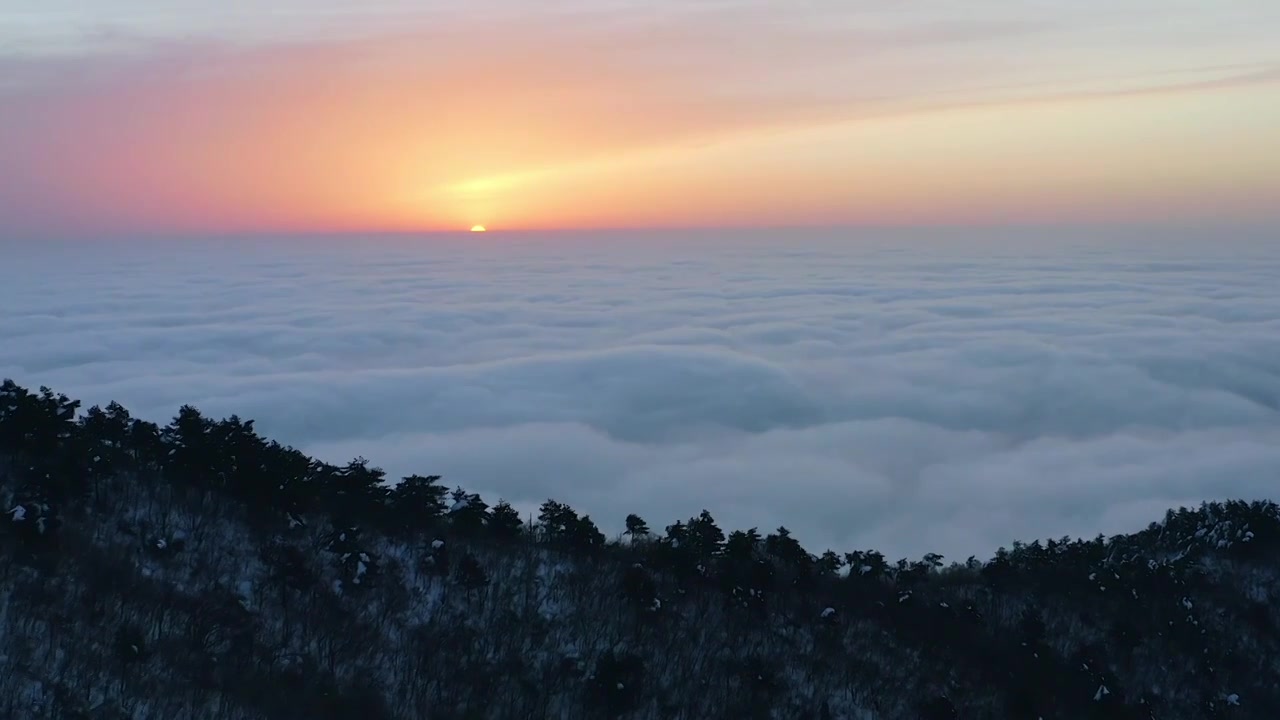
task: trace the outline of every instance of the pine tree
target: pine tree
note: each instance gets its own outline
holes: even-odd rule
[[[448,516],[454,531],[462,535],[473,536],[480,534],[489,519],[489,507],[478,494],[468,493],[460,487],[454,490],[451,495],[452,502],[448,512]]]
[[[648,537],[651,532],[647,524],[642,518],[635,514],[628,514],[625,521],[626,529],[624,534],[630,537],[634,543],[634,541]]]
[[[573,529],[571,541],[574,546],[583,550],[592,550],[602,547],[607,539],[590,518],[584,515],[578,520]]]
[[[761,541],[761,536],[756,528],[752,528],[747,531],[732,531],[729,535],[725,548],[726,559],[743,563],[752,561]]]
[[[567,541],[577,529],[579,522],[578,514],[565,504],[549,499],[541,505],[538,517],[538,526],[541,534],[548,540],[554,542]]]
[[[371,524],[385,522],[386,501],[391,491],[384,485],[385,473],[381,468],[371,467],[366,459],[358,457],[343,467],[325,473],[322,508],[327,512],[336,524],[358,523]]]
[[[509,540],[518,537],[524,524],[517,511],[506,500],[501,500],[493,507],[489,520],[489,527],[495,537]]]
[[[423,476],[414,474],[406,477],[390,492],[390,524],[393,529],[401,533],[412,533],[426,531],[436,526],[446,511],[445,497],[448,493],[446,488],[438,484],[440,476]]]
[[[710,513],[704,509],[698,517],[689,519],[686,533],[690,550],[701,562],[706,563],[719,556],[722,551],[725,538],[723,531],[718,527]]]
[[[844,560],[838,554],[828,549],[817,561],[815,564],[816,571],[819,576],[828,577],[833,577],[837,576],[844,565]]]

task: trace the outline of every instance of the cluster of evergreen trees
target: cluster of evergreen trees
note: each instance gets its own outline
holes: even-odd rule
[[[78,414],[80,403],[45,387],[35,394],[6,379],[0,389],[0,449],[25,464],[28,480],[16,491],[14,507],[23,507],[22,536],[29,552],[55,548],[60,509],[69,502],[99,498],[102,479],[123,473],[155,482],[174,482],[214,492],[243,504],[260,531],[317,514],[340,536],[343,562],[372,577],[377,564],[367,552],[362,562],[354,541],[362,528],[409,540],[446,528],[455,535],[505,541],[530,540],[584,553],[606,549],[607,539],[592,519],[553,499],[542,504],[536,523],[529,528],[505,499],[490,507],[479,495],[441,485],[439,476],[413,475],[391,483],[383,471],[359,457],[340,467],[312,459],[297,450],[260,437],[250,422],[235,416],[219,421],[206,418],[195,407],[183,406],[167,427],[136,419],[117,403]],[[714,576],[736,588],[756,573],[756,584],[771,584],[776,570],[784,573],[788,584],[811,589],[819,578],[835,578],[846,563],[857,563],[870,578],[927,573],[941,566],[941,556],[932,554],[913,564],[904,559],[891,567],[879,552],[809,555],[784,527],[763,538],[756,529],[725,534],[706,509],[699,516],[667,526],[665,536],[655,537],[643,519],[628,515],[625,534],[631,544],[647,548],[656,567],[684,576]]]
[[[996,717],[1027,718],[1280,717],[1280,625],[1274,603],[1279,590],[1280,509],[1272,502],[1231,502],[1175,511],[1133,536],[1014,544],[990,560],[945,564],[941,554],[890,563],[879,551],[809,553],[786,529],[723,531],[708,511],[655,532],[635,514],[626,518],[624,538],[610,542],[590,517],[549,499],[530,524],[505,500],[490,506],[480,496],[417,474],[394,483],[362,458],[334,466],[258,435],[251,420],[210,420],[188,405],[165,427],[131,417],[120,404],[88,408],[46,388],[33,392],[6,380],[0,388],[0,494],[6,559],[0,577],[8,587],[7,624],[57,589],[84,602],[49,613],[111,621],[111,663],[87,689],[58,677],[59,643],[75,640],[54,632],[47,652],[27,648],[31,672],[14,670],[15,626],[0,634],[0,685],[39,687],[39,702],[9,699],[9,717],[70,717],[109,710],[117,717],[293,717],[304,706],[309,717]],[[171,686],[192,678],[204,691],[173,699]],[[251,557],[253,567],[238,571],[225,557]],[[358,638],[398,649],[375,652],[356,643]],[[270,683],[294,693],[283,705]],[[505,673],[506,685],[484,678],[485,673]],[[166,692],[166,704],[145,696]]]

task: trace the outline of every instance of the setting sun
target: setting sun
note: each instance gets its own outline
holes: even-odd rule
[[[472,232],[486,232],[486,228],[482,225],[473,225],[470,230]]]

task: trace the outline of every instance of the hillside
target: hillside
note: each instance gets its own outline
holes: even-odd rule
[[[133,418],[119,405],[89,408],[44,388],[34,393],[6,380],[0,396],[0,717],[149,719],[296,718],[928,718],[1280,718],[1280,509],[1273,502],[1229,502],[1177,509],[1134,534],[1090,540],[1050,539],[1002,549],[990,560],[942,558],[890,561],[874,550],[810,554],[785,530],[724,532],[708,511],[656,531],[632,515],[624,537],[611,541],[569,506],[549,500],[530,524],[508,504],[447,487],[434,475],[392,480],[363,459],[335,467],[258,436],[250,420],[208,418],[187,406],[165,427]]]

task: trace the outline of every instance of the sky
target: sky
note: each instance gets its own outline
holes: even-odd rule
[[[213,417],[253,418],[260,433],[337,464],[361,455],[395,480],[412,473],[437,474],[494,502],[503,497],[527,513],[551,497],[589,514],[611,536],[636,512],[658,529],[707,509],[726,530],[787,526],[810,551],[878,549],[897,559],[936,551],[958,562],[1019,540],[1136,532],[1175,507],[1218,499],[1275,499],[1280,462],[1280,251],[1272,234],[1020,229],[743,230],[515,233],[500,242],[473,242],[467,234],[418,237],[236,238],[187,242],[41,243],[6,250],[0,272],[0,374],[29,387],[47,385],[93,405],[119,400],[137,416],[165,424],[188,402]]]
[[[470,0],[463,2],[297,0],[0,0],[0,238],[30,238],[242,233],[455,230],[481,223],[493,229],[616,228],[715,226],[965,225],[1186,222],[1276,225],[1280,218],[1280,5],[1271,0],[880,1]]]

